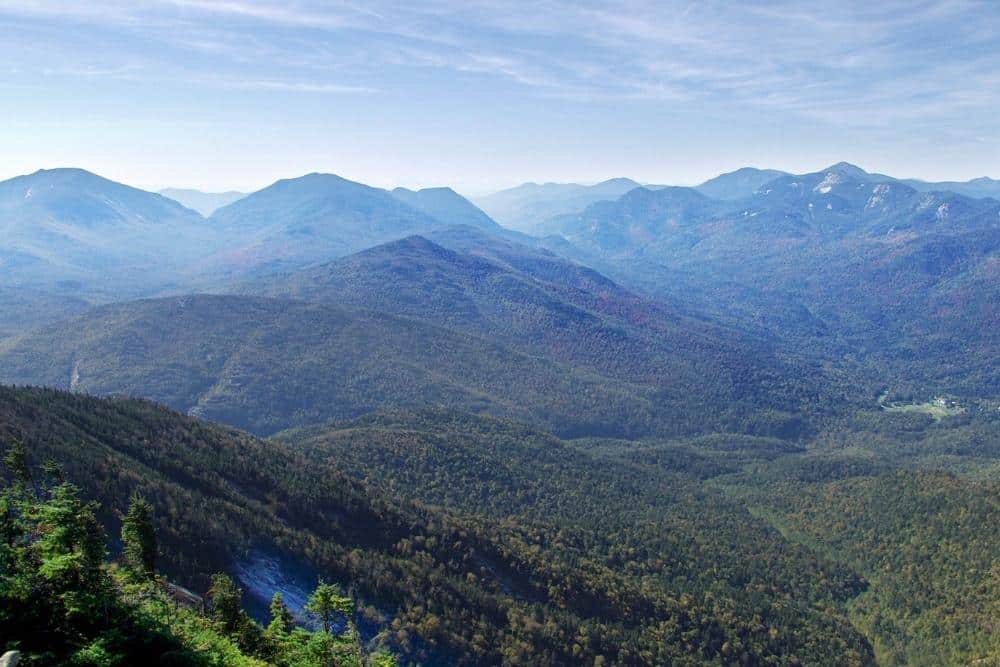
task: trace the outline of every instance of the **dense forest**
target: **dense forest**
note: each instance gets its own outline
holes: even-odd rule
[[[781,542],[780,534],[724,501],[680,482],[659,505],[666,515],[657,525],[644,521],[608,533],[590,519],[573,522],[533,515],[523,507],[488,515],[434,510],[424,503],[380,499],[379,484],[355,481],[323,462],[306,463],[285,444],[264,442],[181,416],[142,401],[95,399],[52,391],[4,389],[2,393],[3,438],[23,442],[33,461],[60,460],[66,476],[103,507],[123,509],[137,491],[150,501],[161,546],[162,571],[178,583],[207,591],[213,583],[201,573],[230,570],[252,550],[277,549],[307,570],[349,588],[357,602],[357,624],[362,634],[409,660],[468,664],[602,662],[613,664],[698,663],[727,660],[783,664],[816,662],[833,653],[856,665],[871,663],[871,646],[849,624],[842,605],[866,586],[848,570]],[[601,478],[610,500],[630,472],[624,467]],[[554,502],[579,503],[563,481],[545,492]],[[121,522],[114,513],[94,510],[116,533]],[[585,469],[586,464],[552,475],[565,478]],[[743,558],[731,554],[732,544],[746,545]],[[771,552],[765,561],[750,555]],[[487,428],[520,428],[498,423]]]
[[[825,569],[809,576],[825,582],[839,566],[856,579],[840,610],[871,642],[878,664],[954,665],[972,659],[988,664],[1000,656],[996,634],[999,538],[996,475],[999,440],[997,407],[988,402],[968,404],[965,411],[939,421],[921,412],[860,411],[817,435],[808,448],[783,440],[735,434],[643,442],[592,439],[566,442],[515,423],[448,412],[392,413],[279,435],[315,459],[331,461],[360,478],[403,496],[472,513],[549,521],[587,533],[589,553],[630,572],[642,573],[648,587],[655,573],[664,576],[670,587],[710,588],[716,593],[724,563],[754,563],[746,574],[773,581],[768,562],[785,574],[810,571],[797,558],[816,559]],[[683,570],[683,563],[713,564],[713,571]]]
[[[1000,524],[1000,486],[994,481],[976,481],[937,472],[896,471],[874,476],[862,476],[825,484],[776,483],[768,488],[762,506],[791,538],[813,546],[819,553],[833,553],[872,582],[868,592],[855,601],[850,612],[857,626],[873,639],[880,665],[940,665],[973,662],[987,664],[1000,658],[1000,639],[996,624],[1000,592],[1000,535],[995,527]]]
[[[103,395],[127,394],[153,399],[183,411],[267,436],[286,428],[357,416],[378,409],[441,405],[517,418],[567,436],[596,434],[625,437],[686,433],[715,429],[797,434],[810,431],[800,409],[835,391],[822,382],[808,382],[809,372],[786,373],[781,362],[750,347],[743,358],[727,351],[724,343],[701,336],[674,345],[649,343],[656,330],[634,335],[613,322],[598,327],[592,336],[582,334],[576,321],[560,325],[563,355],[540,355],[537,346],[514,346],[438,326],[434,317],[423,320],[347,306],[230,295],[195,295],[113,304],[28,335],[0,342],[0,377],[10,383],[43,385]],[[594,361],[609,356],[618,359],[616,371]],[[705,411],[705,404],[719,405],[717,410]],[[633,372],[646,367],[644,378]]]
[[[10,452],[26,452],[33,504],[68,503],[92,523],[95,568],[110,552],[118,565],[103,568],[119,614],[161,619],[158,633],[180,646],[199,633],[209,633],[230,650],[272,661],[240,633],[224,632],[196,606],[179,612],[186,629],[170,628],[176,583],[205,595],[219,584],[205,573],[248,577],[259,553],[278,553],[294,590],[309,590],[325,578],[356,601],[348,619],[357,630],[345,640],[355,653],[392,650],[407,664],[549,664],[584,663],[633,664],[936,664],[995,657],[996,483],[968,477],[971,470],[987,471],[996,458],[992,414],[969,413],[941,422],[912,414],[860,413],[807,448],[776,438],[735,434],[641,442],[595,439],[566,441],[517,422],[444,410],[387,413],[284,433],[271,442],[181,416],[142,400],[93,398],[48,390],[4,389],[0,391],[0,433]],[[114,540],[106,550],[102,529],[121,535],[135,494],[147,499],[155,533],[159,587],[146,594],[127,581],[128,539]],[[65,650],[83,650],[102,637],[102,628],[90,628],[63,639]],[[920,472],[943,457],[961,474]],[[14,509],[5,514],[20,525],[45,512]],[[44,535],[49,529],[21,526],[19,535]],[[108,655],[129,655],[126,637]],[[884,444],[910,440],[912,452]],[[23,538],[23,549],[41,549],[32,538]],[[21,473],[4,473],[15,489]]]
[[[151,503],[135,494],[121,518],[121,557],[109,566],[105,532],[97,518],[99,506],[82,498],[80,488],[68,481],[64,470],[53,461],[33,470],[25,444],[17,440],[6,449],[4,477],[10,481],[0,490],[0,647],[17,651],[23,665],[75,665],[92,667],[136,664],[236,667],[275,665],[322,667],[328,665],[390,667],[397,662],[385,651],[365,656],[352,620],[353,603],[333,586],[320,582],[303,609],[317,622],[317,630],[305,629],[284,603],[280,591],[273,596],[266,629],[252,620],[242,608],[242,591],[228,575],[216,573],[204,599],[169,583],[157,573],[158,544]]]

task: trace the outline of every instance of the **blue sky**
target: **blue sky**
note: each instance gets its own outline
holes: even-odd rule
[[[78,166],[145,188],[255,189],[283,177],[324,170],[380,186],[451,185],[471,195],[531,180],[585,181],[625,175],[646,182],[691,184],[746,164],[806,172],[843,159],[892,175],[961,180],[983,175],[1000,178],[1000,3],[935,0],[840,2],[531,2],[280,2],[276,0],[121,0],[0,0],[0,179],[52,166]]]

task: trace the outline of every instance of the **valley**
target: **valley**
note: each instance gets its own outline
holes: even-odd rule
[[[223,571],[245,590],[243,605],[265,627],[275,590],[302,620],[310,588],[332,581],[355,609],[340,632],[348,656],[396,656],[400,664],[785,664],[894,665],[986,664],[997,658],[997,488],[1000,460],[996,275],[1000,202],[923,189],[842,163],[809,175],[742,169],[693,188],[641,186],[624,178],[591,187],[535,186],[489,200],[519,231],[507,229],[450,188],[382,190],[323,173],[287,180],[235,199],[192,198],[210,217],[78,170],[43,172],[0,187],[11,196],[3,256],[29,258],[5,263],[0,346],[0,443],[23,443],[39,479],[51,459],[97,508],[95,516],[113,536],[134,492],[153,507],[164,577],[201,595]],[[56,266],[31,221],[44,214],[48,231],[90,244],[102,228],[101,247]],[[134,235],[160,234],[167,225],[177,253],[154,271],[145,266]],[[231,648],[254,660],[263,655],[244,638]],[[56,195],[23,199],[39,178]]]

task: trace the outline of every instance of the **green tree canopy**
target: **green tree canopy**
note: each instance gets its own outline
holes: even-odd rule
[[[125,565],[133,575],[143,579],[154,578],[155,572],[157,543],[155,529],[152,518],[153,514],[152,505],[144,498],[138,495],[133,495],[128,511],[123,521],[121,532],[123,547],[123,560]]]

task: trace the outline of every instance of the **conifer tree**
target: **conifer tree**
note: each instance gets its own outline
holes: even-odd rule
[[[306,609],[321,619],[324,632],[328,634],[331,632],[333,618],[336,613],[350,614],[352,609],[352,604],[350,598],[341,597],[334,586],[321,581],[307,602]]]
[[[132,496],[128,511],[123,520],[121,534],[124,551],[123,556],[124,564],[133,575],[142,579],[152,579],[155,575],[156,553],[157,547],[156,534],[152,519],[153,509],[151,504],[144,498],[136,494]]]
[[[233,634],[239,630],[244,616],[242,605],[242,591],[229,576],[221,573],[212,576],[213,583],[207,593],[211,606],[211,616],[222,625],[226,634]]]
[[[27,451],[23,442],[19,440],[15,440],[8,449],[4,458],[4,464],[12,472],[15,488],[17,490],[25,490],[31,482],[31,476],[28,461]]]
[[[284,635],[291,631],[293,624],[293,618],[291,613],[287,606],[284,602],[282,592],[274,592],[270,606],[271,621],[267,628],[267,632],[272,635]]]

